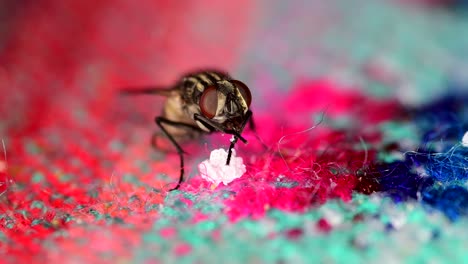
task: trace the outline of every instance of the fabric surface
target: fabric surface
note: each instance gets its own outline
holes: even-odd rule
[[[468,128],[468,19],[465,1],[369,1],[361,0],[305,1],[138,1],[45,1],[0,2],[0,141],[0,249],[5,263],[38,262],[93,263],[468,263],[466,226],[468,210],[468,149],[462,140]],[[178,181],[179,157],[168,141],[161,139],[159,150],[151,147],[151,135],[158,130],[153,118],[161,114],[164,97],[122,97],[117,93],[121,87],[147,85],[169,86],[185,73],[200,68],[215,68],[227,71],[250,86],[253,97],[252,107],[257,132],[247,129],[243,134],[249,144],[237,143],[236,152],[246,166],[246,174],[228,184],[214,187],[200,176],[197,167],[215,149],[229,147],[229,135],[213,134],[184,144],[187,180],[178,191],[167,191]]]

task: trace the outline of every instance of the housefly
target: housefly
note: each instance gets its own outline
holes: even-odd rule
[[[218,132],[222,132],[233,136],[229,147],[226,165],[229,165],[233,149],[238,140],[247,143],[246,139],[242,137],[242,133],[247,123],[254,130],[254,125],[250,108],[252,97],[250,90],[243,82],[232,78],[227,74],[219,71],[208,70],[189,73],[182,77],[175,85],[168,87],[144,87],[126,88],[120,91],[125,95],[157,95],[166,97],[162,115],[155,117],[155,122],[175,147],[180,158],[180,174],[178,183],[172,190],[178,189],[184,180],[184,152],[179,142],[190,139],[194,139],[203,134]]]

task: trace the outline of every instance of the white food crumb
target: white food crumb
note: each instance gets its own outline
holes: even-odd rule
[[[468,130],[464,135],[462,139],[462,140],[461,144],[465,147],[468,147]]]
[[[225,185],[242,176],[246,172],[246,168],[241,157],[236,157],[236,153],[233,148],[230,165],[226,165],[227,156],[228,154],[226,150],[222,149],[216,149],[211,152],[209,161],[208,159],[199,164],[198,168],[202,178],[212,183],[217,187],[221,182]]]

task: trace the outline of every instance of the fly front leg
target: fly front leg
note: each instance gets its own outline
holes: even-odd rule
[[[232,157],[232,151],[234,147],[237,142],[238,138],[237,136],[234,136],[231,142],[228,152],[227,160],[226,161],[226,165],[230,165],[231,155]],[[252,112],[249,110],[246,114],[244,123],[243,123],[240,131],[244,131],[243,130],[247,122],[249,122],[249,126],[254,127],[254,123],[250,121],[252,120]]]
[[[169,133],[163,125],[164,124],[169,126],[187,128],[185,129],[200,131],[198,132],[203,132],[201,129],[193,125],[188,124],[180,122],[177,122],[173,121],[161,116],[159,116],[155,118],[156,125],[157,124],[163,132],[168,138],[175,147],[180,158],[180,175],[179,180],[175,188],[171,189],[170,190],[170,191],[177,190],[180,186],[184,179],[184,159],[183,154],[185,153],[181,147],[175,139],[174,136]]]
[[[218,124],[217,124],[209,119],[199,114],[194,114],[194,120],[197,121],[201,122],[206,127],[212,130],[213,131],[217,131],[233,135],[239,139],[244,143],[247,143],[247,140],[240,135],[238,131],[231,130],[227,130]]]
[[[247,143],[247,140],[243,138],[240,134],[243,130],[245,126],[249,121],[252,114],[253,113],[249,110],[245,115],[245,119],[239,131],[231,130],[227,130],[203,116],[198,114],[194,114],[194,120],[198,121],[205,125],[206,127],[210,127],[221,132],[231,134],[234,136],[229,147],[226,165],[229,165],[230,163],[231,158],[232,154],[232,150],[239,139],[244,143]]]
[[[254,133],[255,137],[261,144],[265,150],[269,148],[268,147],[259,136],[257,132],[256,125],[254,121],[253,115],[254,114],[250,113],[250,117],[248,121],[249,125],[249,129]]]

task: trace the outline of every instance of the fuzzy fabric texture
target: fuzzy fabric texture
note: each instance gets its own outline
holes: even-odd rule
[[[468,168],[466,140],[468,128],[468,63],[468,20],[465,1],[367,1],[363,0],[303,1],[245,1],[221,2],[208,0],[176,2],[158,1],[68,1],[44,0],[0,4],[0,70],[0,248],[3,262],[107,263],[112,262],[151,263],[361,263],[365,262],[458,263],[468,262],[466,229],[468,222]],[[238,143],[233,161],[243,176],[235,179],[206,181],[197,170],[215,149],[228,149],[229,135],[215,134],[185,143],[187,179],[177,191],[168,191],[177,181],[179,174],[179,158],[170,142],[158,136],[158,149],[152,149],[150,140],[157,129],[153,118],[161,113],[164,98],[152,97],[125,98],[118,95],[121,87],[144,85],[169,86],[185,72],[201,68],[216,68],[228,71],[251,88],[253,97],[252,108],[257,132],[247,129],[243,135],[249,144]]]

